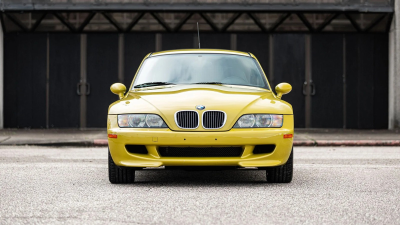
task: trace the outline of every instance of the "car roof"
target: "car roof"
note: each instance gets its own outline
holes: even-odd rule
[[[240,55],[243,56],[252,57],[251,53],[244,52],[238,51],[229,50],[215,49],[179,49],[177,50],[172,50],[155,52],[150,54],[149,57],[156,56],[164,55],[177,54],[203,53],[207,53],[222,54]]]

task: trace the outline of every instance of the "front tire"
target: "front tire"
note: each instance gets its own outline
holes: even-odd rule
[[[292,181],[293,173],[293,148],[292,150],[288,160],[287,161],[285,165],[275,167],[267,168],[266,171],[266,178],[268,183],[289,183]]]
[[[109,181],[113,184],[122,184],[133,183],[135,179],[135,171],[133,168],[121,167],[117,166],[114,162],[109,151],[108,152],[108,163]]]

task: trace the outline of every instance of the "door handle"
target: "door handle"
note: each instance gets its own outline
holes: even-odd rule
[[[86,87],[86,95],[89,95],[90,93],[90,83],[85,83]]]
[[[82,85],[85,85],[86,89],[86,91],[85,95],[89,95],[90,93],[90,91],[91,87],[89,83],[80,81],[81,82],[77,83],[77,95],[81,96],[82,94],[81,89]]]
[[[306,80],[303,84],[303,95],[305,95],[306,97],[307,93],[306,89],[307,87],[307,82]]]
[[[316,90],[315,85],[311,79],[310,83],[311,91],[311,96],[314,96],[316,94]]]
[[[80,83],[77,83],[77,95],[81,96],[82,95],[81,92],[81,88],[82,82],[78,82]]]

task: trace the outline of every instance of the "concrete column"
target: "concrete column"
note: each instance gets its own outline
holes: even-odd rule
[[[120,83],[124,83],[124,34],[119,34],[118,47],[118,79]]]
[[[400,0],[395,0],[394,9],[395,7],[395,12],[393,18],[389,35],[389,122],[389,129],[393,129],[400,128]]]
[[[81,84],[80,89],[81,93],[82,93],[80,97],[80,126],[81,130],[86,128],[87,120],[87,98],[86,91],[87,73],[87,35],[85,34],[81,34],[80,47],[80,74],[81,78],[80,83]]]
[[[4,43],[3,45],[4,38],[3,33],[2,26],[0,26],[0,129],[4,128]]]
[[[237,50],[237,34],[231,34],[230,37],[230,46],[231,50]]]
[[[161,51],[162,51],[162,34],[158,33],[157,33],[155,37],[155,43],[156,41],[155,46],[155,50],[156,52]]]

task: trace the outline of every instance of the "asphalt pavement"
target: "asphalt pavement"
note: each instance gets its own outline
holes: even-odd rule
[[[0,146],[0,224],[170,224],[352,224],[400,224],[400,147],[295,147],[294,178],[291,184],[270,184],[265,182],[265,171],[252,170],[240,171],[203,171],[197,172],[161,170],[145,170],[137,172],[137,183],[127,185],[113,185],[108,182],[107,169],[107,148],[79,148],[67,147],[61,148],[30,146]]]

